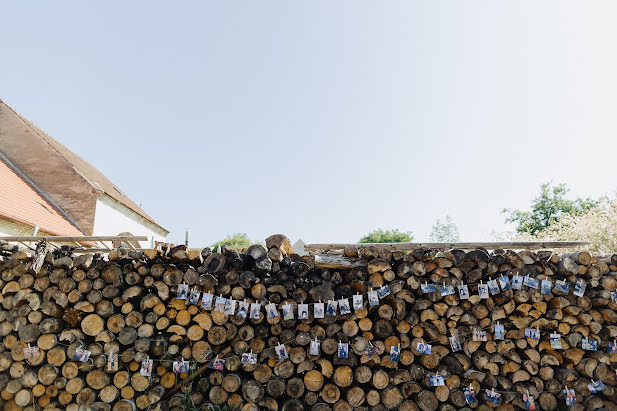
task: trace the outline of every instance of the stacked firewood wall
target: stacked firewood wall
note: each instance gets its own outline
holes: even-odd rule
[[[227,404],[231,409],[335,410],[449,410],[474,408],[481,404],[506,410],[525,407],[523,393],[534,397],[537,408],[550,410],[565,406],[564,388],[575,389],[577,403],[571,410],[617,409],[617,355],[606,352],[606,344],[617,339],[617,307],[611,300],[611,292],[617,290],[617,255],[598,258],[584,252],[559,255],[546,251],[471,250],[388,252],[368,248],[322,257],[296,255],[286,237],[277,234],[241,253],[225,249],[193,251],[181,246],[141,252],[118,249],[107,255],[73,255],[69,248],[47,253],[39,272],[32,270],[33,255],[4,245],[0,246],[0,407],[6,410],[33,409],[78,409],[86,406],[96,410],[179,409]],[[549,295],[528,287],[503,291],[482,300],[477,294],[477,285],[504,275],[587,283],[583,298],[553,290]],[[235,300],[262,303],[259,320],[207,310],[175,297],[179,284]],[[315,320],[311,306],[309,320],[297,320],[297,305],[346,298],[388,285],[391,293],[374,306],[364,303],[364,308]],[[293,305],[295,319],[268,319],[263,308],[268,303]],[[458,293],[441,296],[439,286],[470,284],[470,299],[460,299]],[[172,362],[184,359],[191,365],[188,372],[173,373]],[[486,388],[501,394],[500,406],[484,399]],[[140,375],[141,361],[153,359],[151,377]],[[504,340],[495,340],[492,329],[497,322],[505,325]],[[550,348],[549,333],[560,333],[562,349]],[[338,358],[337,343],[349,343],[349,358]],[[597,351],[581,349],[582,339],[598,340]],[[279,361],[273,347],[285,345],[290,358]],[[242,353],[257,353],[257,364],[241,363]],[[109,353],[118,353],[118,370],[108,370]],[[91,352],[86,363],[73,358],[78,348]],[[468,405],[463,391],[471,386],[478,400]],[[487,341],[473,341],[473,330],[487,330]],[[592,394],[587,385],[600,380],[607,388]],[[454,352],[447,338],[458,335],[462,350]],[[417,353],[418,342],[432,345],[431,355]],[[319,355],[308,353],[311,340],[321,341]],[[209,368],[212,359],[225,359],[223,370]],[[525,338],[526,328],[539,330],[541,339]],[[446,384],[432,387],[429,378],[440,374]],[[39,347],[37,356],[25,358],[24,348]],[[392,346],[401,348],[398,361],[389,360]],[[422,284],[436,284],[437,292],[422,293]],[[376,346],[376,354],[368,356],[366,348]]]

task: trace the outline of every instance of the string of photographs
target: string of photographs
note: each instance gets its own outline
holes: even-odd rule
[[[262,305],[256,302],[238,301],[220,296],[215,297],[212,293],[202,293],[197,287],[189,291],[189,284],[178,284],[177,299],[187,300],[189,305],[199,305],[203,309],[230,315],[235,315],[242,318],[259,319]],[[376,290],[369,290],[368,293],[352,295],[352,306],[348,298],[342,298],[338,300],[329,300],[325,303],[320,301],[316,303],[297,303],[297,319],[309,319],[309,305],[313,305],[313,317],[317,319],[325,318],[325,316],[337,316],[337,311],[342,315],[351,314],[352,310],[361,310],[364,306],[364,298],[366,294],[369,306],[378,306],[380,300],[391,294],[391,290],[387,284]],[[281,304],[282,320],[293,320],[295,316],[292,303]],[[264,307],[268,320],[279,318],[279,312],[275,303],[269,303]]]

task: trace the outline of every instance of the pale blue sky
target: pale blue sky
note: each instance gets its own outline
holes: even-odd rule
[[[613,153],[617,150],[616,2],[520,1],[350,1],[98,2],[16,2],[0,5],[0,98],[103,171],[114,182],[171,232],[169,239],[181,243],[185,227],[191,227],[193,246],[206,245],[234,232],[245,232],[255,240],[277,232],[309,242],[355,241],[377,227],[413,230],[417,240],[427,240],[433,222],[447,213],[458,223],[463,241],[489,240],[491,230],[504,231],[502,207],[527,207],[543,181],[567,182],[575,194],[595,196],[616,190],[617,182]]]

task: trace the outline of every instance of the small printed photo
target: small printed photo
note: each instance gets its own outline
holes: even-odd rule
[[[204,309],[212,309],[213,298],[213,294],[209,293],[204,293],[202,297],[201,308]]]
[[[500,293],[501,292],[499,288],[497,280],[491,280],[487,283],[491,295],[496,295]]]
[[[613,342],[614,343],[608,343],[607,350],[608,353],[617,353],[617,343]]]
[[[192,291],[191,289],[190,295],[188,301],[189,304],[195,305],[199,304],[200,294],[201,296],[201,291],[198,289],[193,289]]]
[[[458,291],[460,300],[461,299],[469,299],[469,293],[468,286],[464,284],[460,285],[458,285]]]
[[[368,301],[370,306],[375,306],[379,305],[379,300],[377,292],[373,290],[368,292]]]
[[[289,356],[285,345],[280,344],[282,345],[278,345],[276,348],[277,359],[280,361],[282,361],[289,358]]]
[[[348,343],[342,343],[342,342],[338,344],[338,358],[339,358],[343,359],[348,358]]]
[[[436,291],[435,285],[433,284],[429,284],[425,282],[424,284],[421,284],[421,291],[426,294],[431,293]]]
[[[555,333],[551,333],[550,336],[550,344],[552,349],[562,349],[561,336],[561,334]]]
[[[592,351],[597,351],[597,342],[596,340],[582,339],[582,348],[583,350]]]
[[[378,353],[379,351],[378,347],[374,345],[369,342],[369,345],[366,346],[364,350],[364,352],[369,358],[374,355]]]
[[[440,287],[440,294],[443,296],[451,295],[455,293],[454,286],[452,285],[447,285]]]
[[[91,351],[79,348],[78,347],[73,355],[73,359],[82,362],[86,362],[90,359]]]
[[[540,339],[540,334],[539,329],[527,328],[526,328],[524,334],[526,338],[535,339]]]
[[[554,286],[554,290],[565,294],[568,294],[570,289],[570,284],[564,281],[556,281]]]
[[[275,319],[279,316],[278,311],[274,303],[271,303],[265,306],[267,317],[269,319]]]
[[[514,275],[512,279],[512,289],[516,290],[520,290],[522,289],[523,281],[523,277],[518,275]]]
[[[383,285],[382,287],[377,290],[379,299],[382,299],[391,294],[391,291],[388,285]]]
[[[478,287],[478,294],[481,299],[487,299],[489,298],[489,294],[488,285],[486,284],[479,284]]]
[[[523,396],[523,402],[524,400],[526,410],[536,410],[535,402],[533,396],[530,394],[524,393]]]
[[[312,339],[310,343],[309,354],[312,355],[319,355],[320,353],[320,341],[315,339],[313,341]]]
[[[257,354],[249,353],[243,353],[241,359],[241,363],[244,364],[248,364],[253,365],[257,364]]]
[[[290,320],[294,319],[293,306],[290,304],[285,304],[281,307],[283,318],[283,320]]]
[[[309,311],[308,304],[298,304],[298,318],[301,319],[308,319],[309,317]]]
[[[529,287],[531,288],[538,289],[539,287],[539,280],[526,276],[524,279],[524,285]]]
[[[597,393],[605,389],[606,388],[605,383],[604,385],[602,381],[592,381],[592,383],[587,386],[590,392],[593,394]]]
[[[224,359],[220,359],[216,358],[211,360],[210,359],[209,368],[217,370],[224,370],[225,361]]]
[[[429,376],[429,385],[432,387],[444,386],[446,384],[442,375],[436,374],[438,375],[433,375]]]
[[[30,359],[38,357],[40,354],[40,350],[38,346],[31,346],[29,347],[24,347],[23,351],[25,360],[26,359]]]
[[[324,318],[324,313],[325,309],[324,308],[324,303],[315,303],[314,306],[314,318],[321,319],[319,318]]]
[[[504,324],[500,324],[498,323],[494,325],[494,339],[497,340],[504,340],[505,336],[505,329]]]
[[[552,286],[552,282],[548,280],[542,280],[541,285],[541,294],[550,295],[551,293]]]
[[[219,312],[223,313],[225,310],[225,308],[226,298],[219,296],[220,297],[216,297],[214,309],[215,312]]]
[[[235,311],[236,303],[236,301],[232,299],[227,299],[225,303],[224,315],[225,314],[230,315],[234,315]]]
[[[569,406],[576,405],[577,403],[575,390],[572,388],[565,388],[564,390],[564,394],[566,401],[566,405]]]
[[[177,298],[186,300],[188,297],[189,285],[187,284],[179,284],[177,288]]]
[[[390,355],[390,361],[394,362],[398,362],[399,361],[400,353],[400,347],[396,346],[391,346]]]
[[[147,359],[142,361],[140,369],[140,375],[145,376],[151,376],[153,364],[153,360],[151,359]]]
[[[476,402],[476,398],[475,393],[472,387],[470,386],[464,388],[464,394],[467,404],[471,404],[475,402]]]
[[[363,309],[363,296],[360,294],[358,294],[353,296],[353,306],[354,310],[359,310]]]
[[[475,329],[473,330],[472,339],[473,341],[484,342],[488,341],[487,340],[487,335],[486,331],[482,330]]]
[[[253,319],[259,319],[260,317],[261,304],[255,303],[251,303],[250,310],[250,318]]]
[[[337,307],[338,303],[336,301],[330,300],[327,303],[326,310],[326,314],[329,316],[334,316],[336,315]]]
[[[172,367],[173,372],[175,373],[179,373],[188,372],[189,370],[189,363],[185,361],[174,361]]]
[[[119,366],[118,359],[118,354],[116,353],[112,353],[108,355],[107,370],[108,371],[118,371]]]
[[[585,296],[584,295],[587,284],[584,282],[576,282],[573,294],[576,296],[581,297]]]
[[[462,349],[460,341],[458,336],[453,336],[448,338],[453,352],[456,352],[461,350]]]
[[[344,315],[351,314],[351,310],[350,306],[349,301],[348,299],[341,299],[339,302],[339,310],[341,315]]]
[[[239,306],[238,311],[235,315],[241,318],[247,318],[249,310],[249,303],[247,302],[239,302]]]
[[[416,352],[419,354],[431,354],[432,350],[432,345],[424,343],[425,342],[419,342],[417,343]]]
[[[510,282],[509,276],[505,275],[507,276],[502,276],[498,279],[500,287],[501,287],[502,291],[506,291],[512,289]]]
[[[500,402],[501,396],[502,395],[494,391],[490,390],[486,389],[488,390],[485,390],[485,398],[486,400],[495,404],[499,404]]]
[[[611,297],[611,299],[612,303],[617,304],[617,291],[614,291],[610,293]]]

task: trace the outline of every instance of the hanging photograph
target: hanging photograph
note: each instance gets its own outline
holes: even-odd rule
[[[474,329],[472,335],[472,339],[473,341],[482,342],[486,342],[487,340],[487,335],[486,331],[482,330]]]
[[[489,294],[488,285],[486,284],[478,284],[478,294],[481,299],[487,299],[489,298]]]
[[[460,300],[461,299],[469,299],[469,293],[468,286],[465,284],[461,284],[463,285],[458,285],[458,291]]]
[[[417,343],[416,352],[419,354],[431,354],[432,350],[432,345],[424,343],[425,342],[419,342]]]
[[[400,353],[400,347],[396,346],[391,346],[390,353],[390,361],[394,362],[398,362],[399,361]]]
[[[377,290],[379,299],[382,299],[391,294],[391,291],[388,285],[383,285],[382,287]]]
[[[496,295],[500,293],[501,292],[499,288],[497,280],[491,280],[487,283],[491,295]]]
[[[202,292],[198,289],[192,289],[189,296],[188,303],[194,305],[198,305],[201,293]]]
[[[87,362],[90,357],[91,353],[91,351],[80,348],[77,348],[74,353],[73,355],[73,359],[82,362]]]
[[[613,304],[617,304],[617,291],[614,291],[610,293],[611,297],[611,300]]]
[[[247,318],[249,310],[249,303],[247,302],[239,302],[239,305],[238,310],[236,314],[237,317],[243,318]]]
[[[608,343],[607,350],[608,353],[617,353],[617,343],[615,342],[611,342],[613,343]]]
[[[351,314],[351,310],[350,306],[349,301],[348,299],[341,299],[339,302],[339,310],[341,315],[344,315]]]
[[[290,304],[285,304],[281,307],[283,318],[283,320],[292,320],[294,319],[293,306]]]
[[[172,364],[172,371],[175,373],[179,373],[188,372],[189,370],[189,362],[185,361],[174,361]]]
[[[580,281],[575,283],[574,291],[573,293],[574,295],[579,297],[583,297],[584,295],[587,284],[584,282],[580,282]]]
[[[30,359],[38,357],[40,354],[40,350],[38,346],[32,346],[28,347],[24,347],[23,352],[25,360],[26,359]]]
[[[226,298],[219,296],[220,297],[216,297],[214,309],[215,312],[219,312],[222,313],[226,310],[225,309]]]
[[[244,364],[254,365],[257,364],[257,354],[251,353],[243,353],[241,359],[241,363]]]
[[[527,276],[525,277],[524,278],[524,285],[531,288],[538,289],[539,287],[539,280]]]
[[[362,310],[363,308],[363,296],[360,294],[358,294],[353,296],[353,306],[354,310]]]
[[[548,295],[552,294],[551,293],[552,286],[552,282],[548,280],[542,280],[541,285],[541,294]]]
[[[329,316],[334,316],[336,315],[337,307],[338,303],[336,301],[330,300],[327,303],[326,310],[326,314]]]
[[[378,296],[377,291],[372,290],[368,292],[368,301],[370,306],[375,306],[379,305],[379,300]]]
[[[204,293],[202,297],[201,308],[204,309],[212,309],[213,298],[213,294],[209,293]]]
[[[443,284],[440,288],[440,294],[443,296],[451,295],[455,293],[454,286],[452,285],[447,285],[443,286]]]
[[[140,373],[140,375],[148,377],[149,376],[151,376],[153,364],[153,360],[151,359],[146,359],[141,362]]]
[[[250,318],[253,319],[258,319],[260,318],[260,314],[261,304],[255,303],[251,303],[250,310]]]
[[[282,361],[289,358],[289,356],[285,345],[281,344],[277,346],[276,345],[275,350],[277,355],[277,359],[280,361]]]
[[[433,284],[423,283],[425,284],[421,284],[421,291],[426,294],[435,292],[436,290],[435,285]]]
[[[512,289],[512,285],[511,287],[509,276],[505,275],[507,276],[502,276],[498,279],[500,287],[503,290],[501,291],[506,291]]]
[[[270,303],[265,306],[267,317],[270,320],[278,318],[279,314],[275,304],[274,303]]]
[[[554,291],[560,292],[561,293],[568,294],[570,289],[570,284],[566,282],[562,281],[556,281],[554,287]]]
[[[495,404],[500,404],[501,394],[498,393],[492,390],[485,390],[485,398],[486,400]]]
[[[377,354],[378,354],[379,350],[377,346],[372,344],[369,341],[369,344],[365,347],[364,352],[369,358],[374,355]]]
[[[531,394],[525,393],[523,395],[523,402],[524,400],[526,410],[536,410],[535,402],[533,397]]]
[[[118,371],[119,366],[118,359],[118,353],[112,353],[108,355],[107,367],[107,371]]]
[[[177,288],[177,298],[186,300],[188,296],[189,286],[188,284],[179,284]]]
[[[315,339],[313,339],[312,341],[311,339],[309,353],[311,355],[319,355],[320,353],[320,341]]]
[[[476,398],[475,393],[472,387],[470,386],[464,388],[464,393],[465,399],[467,404],[471,404],[475,402],[476,402]]]
[[[604,385],[602,381],[593,381],[592,379],[592,383],[587,385],[587,387],[591,393],[592,394],[594,394],[600,392],[606,388],[605,383]]]
[[[308,304],[298,304],[298,318],[301,319],[308,319],[309,317],[309,308]]]
[[[209,368],[217,370],[224,370],[225,360],[226,359],[220,359],[216,358],[211,360],[210,359]]]
[[[338,358],[339,358],[343,359],[348,358],[348,343],[344,343],[340,342],[338,344]]]
[[[516,290],[520,290],[522,289],[523,281],[523,277],[518,275],[514,275],[512,279],[512,289]]]
[[[430,375],[429,378],[429,385],[432,387],[444,386],[446,384],[442,375],[436,374],[438,375]]]
[[[225,305],[224,314],[231,315],[232,315],[235,313],[236,301],[232,299],[227,299],[225,303]]]
[[[583,350],[592,351],[597,351],[597,340],[582,339],[581,344],[582,344],[582,348]]]
[[[458,336],[453,336],[448,338],[451,346],[452,351],[455,352],[460,351],[462,348],[460,341]]]
[[[565,388],[564,390],[564,394],[566,401],[566,405],[569,406],[576,405],[577,403],[576,394],[574,389],[572,388]]]
[[[314,306],[314,318],[319,319],[324,318],[325,311],[324,307],[324,303],[315,303]]]
[[[540,333],[538,329],[528,328],[526,328],[524,334],[526,338],[535,339],[540,339]]]
[[[496,323],[494,326],[494,339],[497,340],[504,340],[505,336],[505,329],[504,324],[502,324]]]
[[[551,333],[550,336],[550,345],[552,349],[562,349],[561,336],[561,334],[555,333]]]

